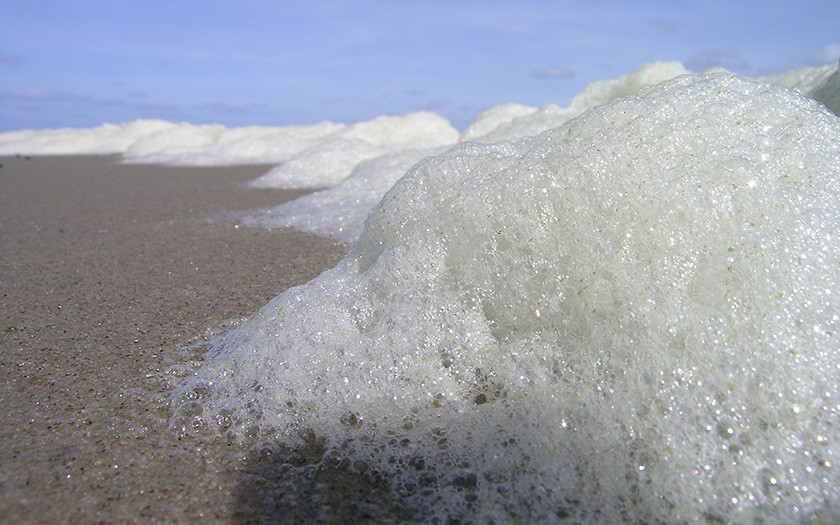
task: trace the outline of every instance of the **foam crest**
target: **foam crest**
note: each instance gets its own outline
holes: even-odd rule
[[[388,151],[364,140],[339,138],[325,142],[316,146],[306,149],[249,183],[249,186],[256,188],[297,188],[333,186],[348,177],[356,165],[365,160],[383,155]]]
[[[465,143],[421,162],[394,185],[372,212],[360,239],[334,269],[275,298],[250,321],[217,342],[206,366],[182,386],[175,401],[177,425],[206,426],[242,437],[250,429],[291,446],[322,438],[332,459],[345,457],[359,475],[378,474],[390,481],[393,493],[427,520],[625,522],[765,522],[836,521],[840,492],[838,413],[840,367],[837,234],[840,221],[840,121],[820,104],[777,86],[720,75],[680,77],[587,112],[560,127],[531,138],[496,144]]]
[[[385,154],[355,164],[350,175],[344,180],[329,188],[318,191],[269,209],[256,212],[242,218],[242,224],[270,229],[288,227],[324,236],[332,237],[342,243],[349,244],[359,238],[369,211],[380,201],[383,196],[411,167],[424,158],[443,152],[445,148],[415,149]],[[275,170],[255,181],[255,185],[272,174]]]
[[[381,155],[411,149],[423,149],[455,144],[459,134],[444,117],[428,112],[416,112],[400,116],[383,116],[351,125],[324,122],[312,125],[271,127],[257,126],[230,128],[217,124],[197,125],[156,120],[139,120],[119,125],[106,124],[95,128],[43,130],[29,130],[0,133],[0,154],[58,155],[63,154],[122,154],[124,162],[195,166],[276,163],[280,166],[254,184],[259,187],[314,187],[332,185],[347,177],[358,162]]]
[[[804,96],[811,98],[823,103],[836,115],[840,115],[840,61],[836,64],[809,68],[796,69],[774,76],[762,77],[756,80],[774,83],[796,90]]]
[[[352,143],[328,144],[333,154],[311,159],[311,153],[321,153],[320,147],[303,152],[300,159],[295,158],[275,168],[252,183],[253,187],[287,187],[328,186],[332,187],[244,218],[243,223],[269,228],[288,227],[331,237],[343,243],[349,243],[357,239],[368,212],[394,183],[413,165],[443,143],[425,142],[429,150],[419,150],[425,137],[439,137],[443,134],[428,124],[416,123],[412,126],[399,128],[412,130],[417,136],[403,145],[413,144],[418,148],[377,157],[376,150],[354,149]],[[559,126],[585,110],[621,97],[637,93],[644,86],[658,83],[687,72],[680,64],[655,62],[643,66],[633,73],[613,79],[593,83],[574,99],[571,106],[563,108],[551,103],[539,109],[519,104],[502,104],[483,111],[460,136],[459,141],[492,142],[533,135]],[[358,125],[359,133],[351,133],[359,137],[367,129],[381,127],[389,121],[375,120]],[[379,132],[379,136],[392,136],[395,126],[390,126],[391,134]],[[421,129],[428,129],[421,135],[416,132]],[[307,185],[302,181],[318,181]]]
[[[274,168],[251,183],[252,187],[296,188],[332,186],[347,178],[361,162],[388,154],[425,149],[454,144],[459,134],[443,117],[427,112],[418,112],[402,116],[383,116],[350,126],[333,137],[303,151]],[[380,196],[386,190],[389,186],[381,191]]]
[[[275,127],[253,126],[238,128],[227,128],[219,124],[195,125],[184,123],[173,124],[165,131],[136,138],[122,153],[126,162],[208,166],[221,165],[269,163],[281,162],[312,147],[316,147],[344,129],[346,125],[327,122],[312,125]]]
[[[591,83],[580,93],[572,99],[568,107],[562,107],[550,103],[537,110],[525,106],[510,104],[498,106],[484,112],[462,133],[462,140],[471,140],[488,143],[535,135],[563,124],[572,118],[587,110],[610,102],[616,99],[637,94],[643,87],[657,84],[683,74],[691,73],[678,62],[653,62],[644,65],[631,74],[620,76],[614,79],[602,80]]]
[[[123,153],[134,142],[144,137],[166,132],[176,124],[161,120],[137,120],[120,125],[106,124],[93,128],[68,128],[44,130],[25,130],[0,133],[0,154],[6,155],[23,154],[42,155],[85,154],[98,155]]]

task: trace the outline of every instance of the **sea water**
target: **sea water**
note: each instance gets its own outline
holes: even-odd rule
[[[345,458],[360,477],[374,474],[389,481],[392,493],[425,520],[627,522],[833,522],[840,519],[840,386],[840,301],[836,292],[840,275],[840,120],[822,104],[776,85],[719,74],[684,75],[585,112],[560,126],[529,138],[489,144],[467,142],[418,163],[376,204],[360,236],[339,264],[311,282],[280,294],[248,322],[216,341],[205,366],[181,386],[175,401],[175,422],[239,436],[251,430],[293,447],[315,434],[331,459]]]

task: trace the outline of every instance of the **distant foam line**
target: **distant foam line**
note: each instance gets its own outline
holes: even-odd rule
[[[383,116],[353,125],[326,122],[308,126],[290,126],[274,127],[256,126],[228,128],[218,124],[202,125],[169,122],[161,120],[139,120],[119,125],[107,124],[94,128],[14,131],[0,134],[0,154],[62,155],[83,154],[121,154],[126,162],[200,166],[279,163],[292,159],[304,151],[318,149],[339,141],[351,142],[357,149],[376,148],[381,153],[410,147],[419,148],[455,143],[458,133],[442,116],[427,112],[418,112],[402,116]],[[303,180],[299,183],[310,184]]]
[[[588,110],[620,98],[638,94],[642,89],[690,72],[679,62],[653,62],[630,74],[591,83],[565,107],[549,104],[539,108],[516,104],[497,105],[483,112],[460,134],[441,116],[428,112],[419,112],[401,116],[383,116],[351,125],[326,122],[305,126],[227,128],[218,124],[196,125],[155,120],[140,120],[119,125],[105,124],[97,128],[9,132],[0,134],[0,154],[121,154],[124,162],[203,166],[243,164],[277,164],[274,168],[251,183],[252,188],[322,188],[319,192],[277,207],[246,215],[243,223],[268,228],[289,227],[331,237],[347,244],[358,238],[368,212],[393,184],[414,164],[426,156],[441,153],[443,149],[465,141],[489,143],[530,137],[557,127]],[[840,114],[840,67],[836,64],[795,70],[755,80],[782,85],[823,103],[836,114]]]
[[[317,234],[330,236],[344,243],[350,243],[359,237],[368,212],[391,187],[412,165],[423,157],[424,152],[417,150],[391,154],[370,158],[360,149],[357,157],[344,165],[341,174],[346,177],[332,187],[270,209],[248,215],[242,222],[267,228],[290,227]],[[461,134],[459,140],[489,143],[532,136],[562,125],[581,113],[619,98],[638,94],[642,89],[690,72],[677,62],[657,62],[642,66],[636,72],[613,79],[594,82],[572,99],[568,108],[551,104],[538,108],[516,104],[498,105],[483,112]],[[823,102],[836,114],[840,113],[840,72],[837,65],[794,70],[779,76],[758,79],[795,89],[804,95]],[[316,162],[306,166],[279,166],[274,173],[289,171],[307,172],[308,167],[314,167]],[[429,150],[427,154],[435,154],[441,151]]]

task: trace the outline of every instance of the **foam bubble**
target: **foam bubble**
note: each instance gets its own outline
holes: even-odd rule
[[[840,367],[837,234],[840,226],[840,121],[819,104],[780,87],[718,74],[699,77],[683,76],[587,112],[559,127],[529,139],[497,144],[466,143],[418,164],[389,191],[372,213],[360,239],[334,269],[275,298],[250,321],[217,342],[207,364],[178,391],[175,421],[242,433],[256,425],[264,436],[295,446],[310,431],[325,441],[329,455],[345,457],[390,481],[393,493],[427,520],[457,518],[478,521],[682,522],[698,519],[715,522],[835,520],[840,496],[838,413]]]

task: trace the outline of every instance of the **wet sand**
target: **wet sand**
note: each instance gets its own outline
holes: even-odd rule
[[[197,432],[180,433],[169,425],[168,397],[173,389],[167,368],[199,357],[200,349],[184,350],[189,345],[251,313],[289,286],[305,282],[336,263],[344,249],[328,240],[289,230],[266,231],[236,226],[234,218],[210,220],[222,213],[276,205],[303,192],[245,189],[244,183],[264,173],[270,166],[187,168],[118,164],[115,157],[0,157],[0,450],[0,522],[9,523],[221,522],[304,521],[310,516],[326,521],[365,519],[373,488],[327,474],[345,499],[352,499],[356,514],[328,512],[334,505],[310,501],[306,487],[299,487],[283,498],[272,476],[282,476],[286,461],[266,460],[267,451],[225,442]],[[317,474],[299,482],[322,484]]]

